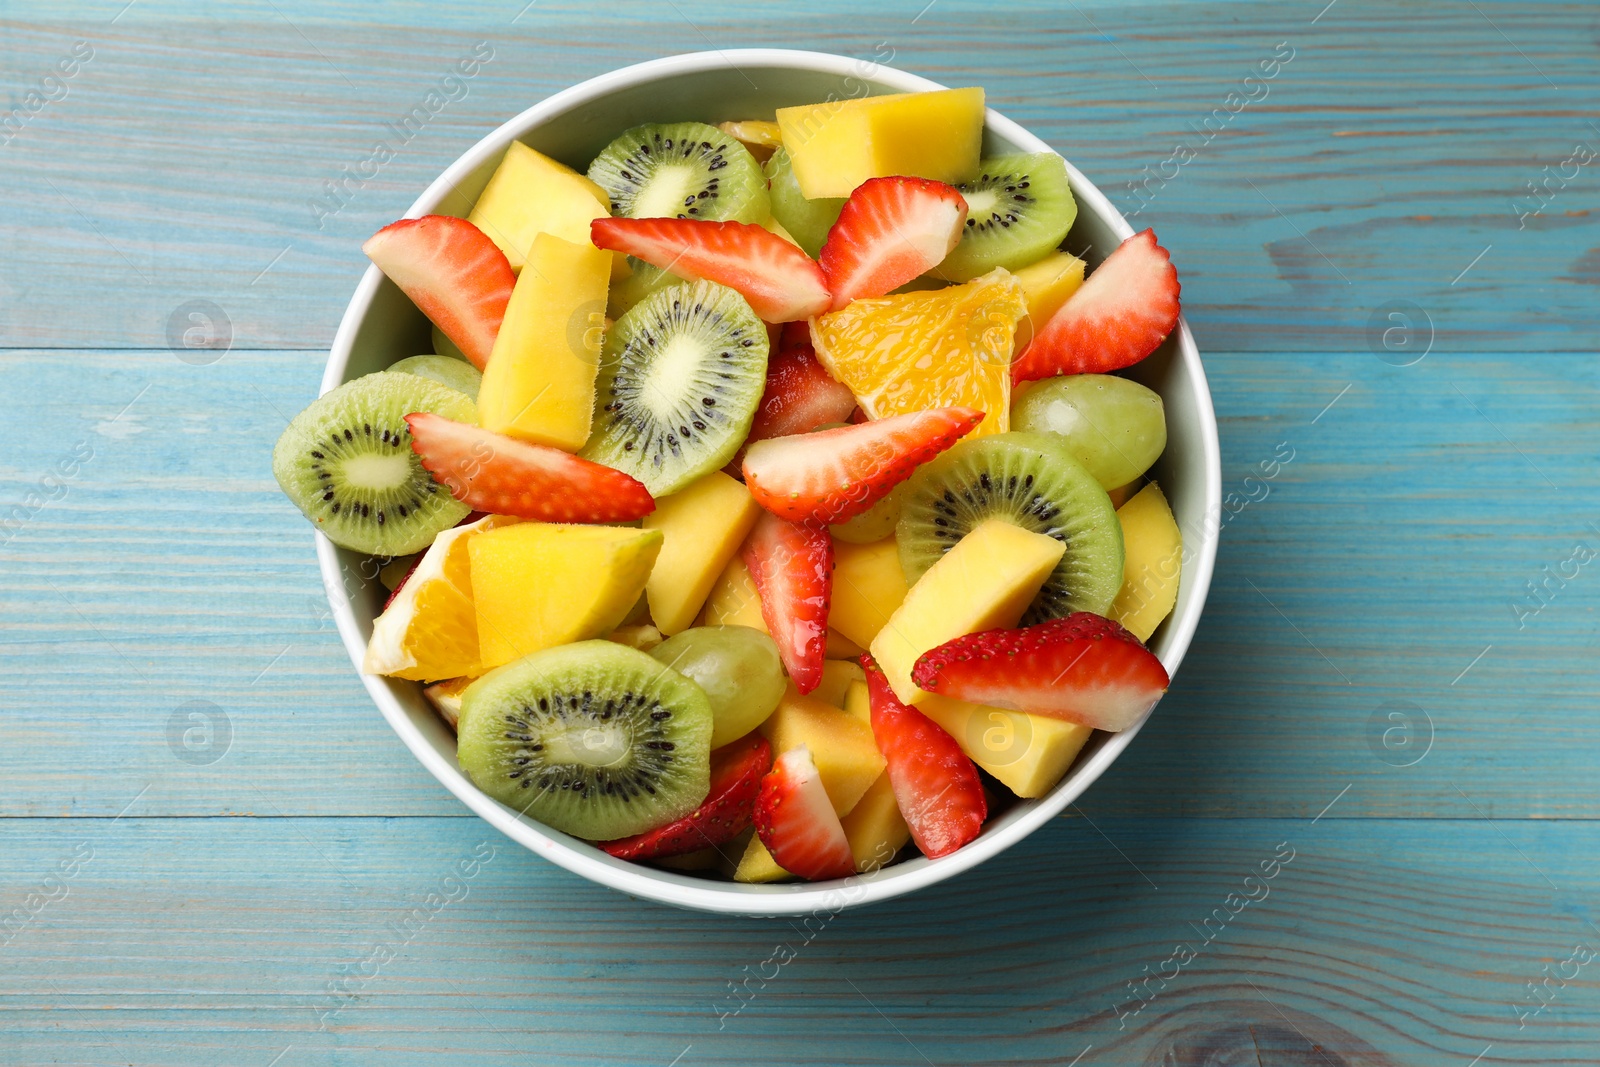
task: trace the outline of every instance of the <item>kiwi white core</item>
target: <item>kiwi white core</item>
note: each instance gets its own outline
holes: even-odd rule
[[[664,419],[672,416],[682,395],[685,382],[694,381],[701,377],[699,372],[706,353],[705,339],[694,333],[680,333],[670,338],[648,369],[642,392],[653,402],[651,406]]]
[[[633,744],[629,732],[621,722],[606,725],[578,727],[548,733],[542,738],[548,756],[553,763],[579,764],[594,768],[604,768],[621,764],[631,755]]]
[[[660,166],[655,170],[635,201],[631,213],[635,218],[675,217],[681,213],[686,199],[699,191],[703,180],[698,177],[695,168],[687,165],[674,164]]]
[[[408,457],[402,454],[384,455],[361,455],[349,457],[341,464],[341,472],[348,483],[362,489],[381,490],[397,488],[410,480],[411,467]]]
[[[982,221],[987,219],[999,202],[999,197],[994,188],[984,188],[970,192],[963,192],[963,196],[967,202],[968,208],[968,218]]]

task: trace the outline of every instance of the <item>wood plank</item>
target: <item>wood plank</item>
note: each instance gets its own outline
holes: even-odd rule
[[[225,309],[238,348],[325,348],[363,265],[358,242],[400,212],[441,168],[492,126],[563,86],[629,62],[708,47],[778,45],[876,57],[948,82],[985,84],[993,103],[1058,146],[1130,212],[1142,202],[1130,183],[1158,173],[1139,220],[1154,224],[1183,270],[1187,310],[1203,348],[1217,351],[1364,350],[1372,317],[1390,300],[1409,299],[1432,316],[1439,351],[1593,351],[1600,339],[1590,308],[1597,267],[1593,165],[1571,171],[1540,216],[1521,219],[1514,201],[1581,143],[1600,148],[1587,108],[1600,88],[1588,51],[1593,8],[1577,3],[1338,5],[1315,19],[1315,3],[978,4],[956,0],[864,10],[842,0],[752,10],[719,0],[683,12],[656,4],[536,4],[513,20],[505,4],[359,6],[256,2],[196,20],[184,4],[142,1],[112,20],[104,3],[55,4],[49,16],[6,20],[0,46],[20,96],[81,38],[95,54],[0,152],[10,194],[0,208],[11,254],[0,268],[0,344],[147,348],[165,345],[172,314],[189,300],[206,299]],[[373,143],[478,40],[491,42],[496,58],[334,217],[319,219],[310,201],[371,153]],[[1283,41],[1294,56],[1263,89],[1242,83]],[[1226,110],[1235,90],[1258,97],[1235,115]],[[1180,140],[1195,156],[1169,163]]]
[[[1084,800],[1096,819],[1110,815],[1314,816],[1347,785],[1341,814],[1595,818],[1600,788],[1588,770],[1599,730],[1591,709],[1599,581],[1592,565],[1547,593],[1536,615],[1525,585],[1559,569],[1580,542],[1600,551],[1595,474],[1600,374],[1593,361],[1563,355],[1431,356],[1409,369],[1387,366],[1366,352],[1302,360],[1246,352],[1209,357],[1230,492],[1261,496],[1244,481],[1286,443],[1293,453],[1266,493],[1227,522],[1206,615],[1192,653],[1151,726]],[[425,774],[374,712],[326,616],[309,528],[279,495],[269,473],[269,449],[288,416],[314,395],[322,358],[313,352],[234,352],[211,366],[192,367],[166,352],[17,351],[0,355],[0,371],[31,424],[0,460],[0,518],[82,441],[94,450],[63,495],[34,514],[0,547],[0,668],[9,743],[0,747],[5,815],[113,815],[147,786],[133,814],[457,815],[462,809]],[[227,717],[230,743],[205,765],[183,761],[189,701],[210,701]],[[1385,717],[1390,702],[1409,701],[1432,723],[1434,742],[1424,759],[1398,767],[1418,749]]]
[[[1592,965],[1550,985],[1546,1010],[1517,1022],[1536,1002],[1527,987],[1597,940],[1587,902],[1597,893],[1594,822],[1182,820],[1068,820],[957,882],[865,911],[791,921],[714,918],[637,902],[564,874],[464,819],[144,819],[9,821],[0,902],[22,907],[62,860],[89,856],[11,931],[0,976],[0,1063],[270,1064],[435,1063],[443,1059],[544,1064],[1020,1064],[1254,1063],[1252,1031],[1267,1064],[1358,1066],[1591,1062],[1600,1001]],[[1169,983],[1145,986],[1145,1008],[1128,986],[1165,969]],[[1196,952],[1185,967],[1167,962],[1180,943]],[[735,1001],[728,988],[750,976],[749,993]],[[428,912],[429,893],[453,899]]]

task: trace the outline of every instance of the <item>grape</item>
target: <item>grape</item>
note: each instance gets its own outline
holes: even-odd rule
[[[762,631],[742,626],[710,626],[687,629],[650,650],[650,655],[699,684],[709,699],[713,713],[712,749],[723,746],[753,731],[775,710],[787,687],[775,643]]]
[[[1133,381],[1109,375],[1085,374],[1050,379],[1031,385],[1013,401],[1010,427],[1014,430],[1051,432],[1067,439],[1069,450],[1107,491],[1126,484],[1143,474],[1160,456],[1167,442],[1163,402],[1157,393]]]

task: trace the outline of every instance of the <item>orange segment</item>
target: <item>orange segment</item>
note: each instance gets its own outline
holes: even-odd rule
[[[444,531],[435,540],[375,624],[362,668],[365,673],[428,681],[484,674],[480,659],[467,544],[476,533],[518,521],[490,515],[471,524]]]
[[[967,283],[933,291],[913,292],[855,301],[844,308],[812,320],[813,347],[826,370],[853,391],[863,411],[873,419],[958,404],[983,410],[987,415],[970,437],[1005,432],[1009,429],[1010,363],[1017,323],[1028,311],[1023,288],[1008,271],[998,269]]]

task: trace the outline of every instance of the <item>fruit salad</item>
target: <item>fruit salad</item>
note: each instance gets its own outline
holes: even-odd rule
[[[983,90],[955,89],[793,107],[721,124],[647,123],[622,132],[580,171],[514,141],[468,217],[423,216],[383,227],[363,250],[433,324],[433,354],[396,353],[392,366],[330,390],[296,417],[277,443],[272,466],[285,493],[332,543],[372,558],[391,596],[373,626],[363,671],[416,682],[457,734],[459,765],[481,791],[512,809],[624,860],[747,882],[846,878],[920,854],[935,860],[968,845],[999,810],[1053,789],[1093,733],[1136,725],[1167,689],[1168,674],[1144,644],[1176,604],[1182,537],[1151,470],[1168,442],[1161,396],[1117,372],[1151,355],[1179,321],[1178,276],[1151,230],[1130,237],[1093,271],[1068,248],[1077,209],[1064,162],[1054,153],[982,155]]]

